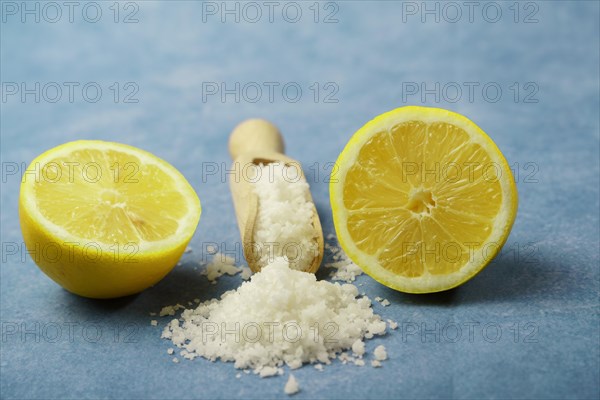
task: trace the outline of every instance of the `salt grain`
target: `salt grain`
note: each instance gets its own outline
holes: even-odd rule
[[[356,277],[363,274],[362,269],[351,261],[346,255],[340,247],[329,244],[325,244],[325,249],[329,251],[332,255],[334,262],[329,262],[324,264],[325,268],[330,268],[334,270],[330,274],[331,279],[335,281],[343,281],[347,283],[355,282]],[[330,237],[331,233],[327,238],[328,240],[334,239],[334,235]]]
[[[294,377],[291,373],[287,381],[284,388],[284,392],[288,395],[292,395],[300,391],[299,386],[299,385],[297,381]]]
[[[376,360],[381,361],[386,360],[387,358],[387,353],[385,347],[382,345],[380,345],[375,348],[374,353]]]
[[[242,268],[235,266],[235,258],[225,255],[221,253],[217,253],[206,267],[202,274],[207,276],[207,278],[211,283],[215,283],[218,278],[226,274],[232,276],[242,271]]]
[[[361,356],[364,355],[365,351],[365,345],[363,341],[361,340],[357,340],[352,346],[352,350],[357,356]]]

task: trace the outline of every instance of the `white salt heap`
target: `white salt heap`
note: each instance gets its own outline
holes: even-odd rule
[[[279,258],[252,276],[250,282],[244,282],[237,290],[227,292],[219,299],[213,299],[200,304],[197,308],[183,311],[180,320],[174,319],[165,327],[162,337],[169,339],[180,349],[183,357],[190,359],[201,356],[213,361],[218,359],[235,362],[235,368],[253,369],[255,373],[265,376],[283,373],[280,367],[285,364],[292,369],[301,367],[303,363],[319,363],[329,364],[342,351],[351,349],[358,353],[365,353],[362,340],[386,333],[386,322],[372,311],[370,298],[358,296],[358,290],[354,285],[317,281],[315,275],[290,269],[285,258]],[[343,352],[345,363],[354,359]]]
[[[309,186],[305,180],[300,178],[300,168],[296,165],[288,166],[282,163],[270,163],[253,166],[256,180],[252,179],[254,190],[258,197],[258,211],[253,238],[256,244],[258,263],[261,268],[272,262],[275,257],[286,256],[290,262],[290,268],[303,271],[308,270],[318,252],[318,246],[316,241],[317,233],[312,224],[314,208],[310,200]]]

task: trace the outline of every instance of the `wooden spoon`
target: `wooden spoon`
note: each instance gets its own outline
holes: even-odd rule
[[[258,119],[249,119],[239,124],[232,132],[229,139],[229,151],[233,161],[232,167],[236,172],[230,180],[230,187],[233,199],[237,221],[243,245],[244,255],[252,272],[259,272],[262,266],[258,265],[259,257],[254,254],[253,245],[261,245],[253,240],[255,227],[259,204],[258,197],[254,191],[253,185],[245,174],[251,164],[258,165],[279,162],[289,165],[295,165],[301,174],[301,179],[306,180],[299,162],[284,155],[284,145],[282,136],[276,126],[266,120]],[[323,258],[324,244],[322,228],[310,191],[307,198],[313,206],[313,213],[312,224],[314,228],[318,251],[310,266],[306,271],[313,273],[317,271]]]

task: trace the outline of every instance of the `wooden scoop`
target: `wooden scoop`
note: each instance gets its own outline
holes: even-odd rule
[[[306,180],[301,167],[300,163],[284,155],[284,145],[282,136],[276,126],[266,120],[258,119],[249,119],[239,124],[232,132],[229,139],[229,151],[233,161],[235,170],[242,173],[235,173],[230,180],[230,187],[243,246],[244,255],[252,272],[259,272],[262,266],[258,265],[259,257],[254,254],[253,245],[261,245],[254,241],[254,233],[259,204],[258,197],[254,191],[253,184],[245,176],[244,172],[250,164],[266,164],[274,162],[279,162],[289,165],[295,165],[301,174],[301,179]],[[321,224],[311,195],[309,191],[308,199],[313,205],[313,213],[312,224],[314,228],[318,251],[307,272],[315,273],[318,269],[323,257],[324,242]]]

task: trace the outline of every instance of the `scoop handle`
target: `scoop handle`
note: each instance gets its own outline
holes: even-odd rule
[[[279,130],[275,125],[268,121],[263,119],[248,119],[237,125],[232,132],[229,139],[228,147],[231,158],[234,160],[241,155],[252,152],[279,153],[284,154],[284,142],[281,134]]]

